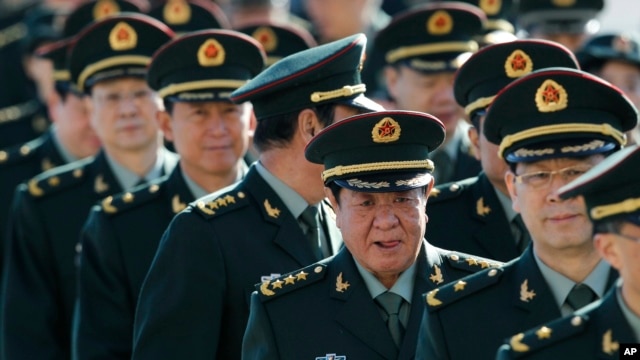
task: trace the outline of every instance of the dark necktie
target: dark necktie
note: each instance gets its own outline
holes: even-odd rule
[[[399,348],[405,331],[399,316],[401,306],[403,302],[403,298],[397,294],[389,292],[385,292],[375,298],[375,300],[384,311],[386,314],[386,319],[384,319],[391,334],[393,340]]]
[[[514,230],[514,237],[516,241],[516,246],[521,254],[526,248],[531,241],[529,233],[522,219],[520,214],[517,214],[512,221]]]
[[[299,218],[302,223],[306,225],[306,230],[305,234],[308,240],[309,245],[311,248],[317,260],[319,260],[323,257],[320,249],[319,238],[319,229],[318,212],[318,208],[314,206],[308,206],[302,213]]]
[[[576,284],[570,292],[567,297],[565,301],[574,311],[579,309],[583,307],[596,300],[597,296],[589,286],[584,284]]]

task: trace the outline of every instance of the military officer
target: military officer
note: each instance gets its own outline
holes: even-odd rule
[[[515,34],[516,30],[513,22],[515,19],[514,15],[515,5],[512,0],[498,1],[472,0],[462,0],[462,1],[478,7],[483,11],[487,18],[480,33],[476,35],[475,39],[481,47],[487,46],[493,44],[516,40],[517,38]],[[456,2],[461,0],[452,0]]]
[[[46,170],[96,154],[100,147],[100,142],[89,122],[89,118],[82,94],[76,90],[72,84],[67,64],[68,50],[72,42],[69,38],[76,34],[85,26],[96,19],[96,15],[105,16],[105,11],[94,11],[107,5],[91,2],[75,8],[67,17],[62,30],[64,38],[36,50],[36,56],[48,59],[53,63],[52,79],[54,84],[55,95],[49,97],[46,106],[52,124],[44,134],[31,141],[0,150],[0,251],[4,250],[4,239],[8,213],[15,188],[21,182],[29,179]],[[110,2],[114,7],[105,8],[115,12],[119,9],[136,10],[137,8],[131,3],[119,0]]]
[[[460,251],[501,261],[507,261],[517,257],[528,243],[528,233],[517,213],[513,210],[507,187],[504,181],[504,176],[508,168],[506,163],[497,156],[498,146],[487,141],[482,131],[486,111],[497,92],[514,80],[535,70],[552,66],[560,66],[578,68],[578,64],[573,54],[566,48],[558,44],[543,40],[517,40],[512,42],[490,45],[473,54],[457,72],[454,84],[454,95],[459,105],[463,107],[472,124],[469,130],[469,137],[475,153],[482,166],[482,171],[478,176],[449,184],[437,186],[431,196],[428,209],[429,223],[427,230],[427,238],[433,244],[443,248]]]
[[[521,30],[521,37],[551,40],[562,44],[574,52],[590,37],[600,30],[600,24],[597,18],[604,7],[604,0],[578,0],[568,1],[546,0],[519,0],[516,12],[517,25]]]
[[[579,359],[624,359],[623,344],[640,343],[640,293],[637,258],[640,253],[640,214],[638,182],[640,178],[639,173],[631,170],[640,166],[640,148],[636,145],[624,149],[614,154],[587,173],[559,190],[559,197],[564,198],[583,196],[589,217],[594,224],[594,245],[603,258],[620,272],[620,280],[617,286],[608,291],[603,299],[577,311],[572,315],[515,335],[504,345],[500,348],[498,359],[520,358],[535,359],[574,358]]]
[[[134,326],[133,359],[179,358],[188,353],[190,359],[240,359],[242,337],[249,314],[249,299],[255,283],[309,264],[335,253],[342,244],[329,208],[321,202],[324,196],[319,167],[304,159],[303,148],[316,133],[327,125],[358,112],[381,108],[363,96],[365,90],[359,76],[366,38],[360,34],[288,56],[265,70],[231,94],[231,100],[238,104],[251,101],[258,121],[253,143],[260,152],[259,160],[252,165],[244,179],[233,186],[199,199],[174,218],[163,236],[140,293]]]
[[[260,72],[264,66],[265,56],[259,43],[249,36],[234,31],[222,30],[206,30],[187,34],[171,42],[157,52],[152,59],[148,74],[149,85],[164,99],[166,112],[160,112],[159,119],[163,132],[174,144],[181,159],[171,175],[136,191],[108,199],[92,210],[82,233],[83,252],[80,259],[78,297],[73,332],[75,359],[107,358],[131,359],[133,321],[139,292],[162,235],[173,216],[183,210],[188,203],[240,180],[248,169],[242,158],[250,144],[250,136],[255,126],[255,120],[250,103],[232,104],[228,97],[230,92]],[[152,227],[140,226],[153,223]],[[114,292],[114,286],[122,290]]]
[[[453,93],[453,83],[456,71],[472,53],[478,50],[478,43],[472,39],[481,32],[486,17],[480,8],[464,3],[438,2],[415,8],[395,16],[390,24],[379,32],[375,40],[375,48],[379,55],[384,57],[385,65],[384,75],[387,88],[396,109],[426,112],[435,116],[444,123],[447,131],[445,143],[430,155],[436,166],[434,174],[436,185],[477,175],[480,170],[480,163],[472,154],[465,123],[463,109],[456,103]]]
[[[640,41],[634,33],[610,33],[594,36],[589,39],[576,53],[581,69],[603,78],[623,90],[636,107],[640,107]],[[629,143],[640,143],[640,130],[637,126],[633,131],[627,133]]]
[[[70,357],[72,311],[76,293],[76,260],[80,230],[92,204],[104,197],[130,189],[140,182],[154,179],[170,172],[177,161],[177,156],[162,148],[155,116],[161,105],[157,96],[145,83],[146,69],[153,51],[172,38],[173,32],[161,22],[144,15],[129,14],[111,16],[86,27],[79,35],[70,51],[69,66],[72,78],[79,90],[87,94],[86,103],[89,109],[91,123],[102,143],[102,150],[96,157],[78,161],[46,172],[19,186],[12,207],[9,226],[8,251],[3,293],[2,334],[4,338],[4,359],[28,358],[66,359]]]
[[[427,155],[444,141],[445,127],[437,118],[423,113],[403,111],[381,111],[351,117],[329,127],[318,134],[307,147],[305,154],[311,162],[324,164],[323,178],[327,195],[336,213],[336,220],[346,246],[334,257],[274,279],[268,279],[256,286],[257,292],[252,295],[251,314],[243,343],[243,359],[326,359],[332,353],[336,358],[375,359],[410,359],[415,355],[416,336],[422,311],[421,294],[443,283],[452,281],[475,271],[498,264],[464,254],[435,248],[424,240],[427,218],[425,211],[428,196],[434,182],[431,173],[434,165]],[[397,298],[396,305],[385,311],[386,298]]]
[[[582,198],[562,199],[558,197],[558,188],[581,175],[624,144],[624,132],[637,124],[637,110],[619,89],[583,71],[566,68],[546,68],[532,73],[514,81],[499,92],[489,108],[483,128],[487,140],[499,145],[498,153],[510,166],[505,178],[515,211],[520,213],[533,241],[520,257],[506,264],[502,268],[478,273],[451,284],[445,285],[426,294],[426,307],[418,341],[417,357],[423,359],[446,359],[493,358],[504,338],[539,324],[568,314],[587,303],[601,297],[617,278],[617,272],[602,259],[593,246],[591,225]]]

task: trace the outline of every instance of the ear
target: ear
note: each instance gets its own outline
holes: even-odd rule
[[[313,110],[309,109],[304,109],[299,113],[298,118],[298,127],[297,131],[298,133],[304,141],[305,144],[308,144],[313,137],[322,129],[319,122],[316,114]]]
[[[172,123],[171,125],[172,120],[171,116],[167,111],[163,110],[156,111],[156,118],[159,129],[162,131],[166,140],[172,142],[175,140],[173,134]]]
[[[330,188],[324,186],[324,190],[325,196],[329,201],[336,215],[336,224],[339,229],[340,227],[340,212],[341,210],[338,202]]]
[[[60,113],[62,102],[63,101],[61,97],[58,93],[54,91],[53,94],[46,99],[46,105],[48,114],[50,118],[53,123],[57,122],[61,115]]]
[[[510,170],[505,173],[505,183],[509,192],[512,202],[512,206],[513,210],[519,213],[520,213],[520,208],[518,200],[518,195],[516,186],[515,181],[515,177],[516,175]]]
[[[397,99],[397,87],[398,79],[400,75],[398,70],[395,68],[387,65],[384,69],[384,75],[386,87],[388,92],[392,99]]]
[[[614,234],[604,233],[598,233],[594,235],[594,246],[603,258],[613,267],[618,270],[621,270],[622,266],[621,258],[620,253],[621,249],[618,243],[619,239],[616,239]]]
[[[257,118],[253,109],[250,105],[249,108],[250,106],[249,112],[250,110],[249,127],[248,131],[250,137],[253,137],[255,130],[257,126]]]
[[[480,160],[480,151],[479,138],[479,134],[478,129],[474,126],[473,125],[468,128],[468,136],[472,146],[473,150],[473,154],[476,159],[476,160]]]

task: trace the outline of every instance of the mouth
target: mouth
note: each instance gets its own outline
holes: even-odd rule
[[[579,216],[576,214],[557,214],[559,215],[550,216],[548,219],[551,221],[560,222],[573,220]]]
[[[393,249],[398,247],[403,242],[400,240],[390,240],[388,241],[377,241],[374,243],[378,248],[383,249]]]

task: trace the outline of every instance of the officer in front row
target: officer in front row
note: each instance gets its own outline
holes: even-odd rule
[[[418,342],[417,356],[421,359],[448,359],[493,358],[503,339],[516,333],[567,314],[600,297],[613,285],[619,275],[599,255],[593,246],[592,227],[581,199],[560,199],[558,189],[600,162],[608,155],[624,145],[624,132],[637,124],[637,110],[619,89],[586,72],[567,68],[547,68],[532,73],[513,82],[498,93],[488,111],[483,128],[487,140],[499,145],[498,154],[510,165],[505,177],[515,212],[519,212],[531,236],[531,243],[520,257],[497,269],[482,272],[429,292],[426,296],[426,308]]]
[[[103,198],[132,188],[141,182],[149,181],[172,172],[178,157],[161,146],[161,140],[155,116],[161,105],[158,97],[148,86],[145,80],[147,66],[154,51],[172,38],[174,34],[167,26],[148,16],[130,13],[122,13],[91,24],[78,35],[70,51],[69,66],[72,78],[79,90],[85,93],[92,126],[101,140],[102,148],[98,155],[50,170],[20,185],[14,198],[9,225],[7,258],[2,295],[2,329],[4,358],[67,359],[71,356],[71,328],[72,312],[76,296],[76,260],[80,231],[92,205]]]
[[[584,197],[589,217],[594,224],[594,245],[602,257],[620,272],[620,281],[602,299],[562,319],[538,326],[528,331],[514,335],[500,348],[498,359],[524,358],[529,359],[625,359],[623,344],[640,343],[640,278],[639,274],[640,236],[640,172],[631,170],[640,167],[640,148],[636,145],[617,152],[582,176],[559,190],[559,197],[564,198],[579,196]]]
[[[146,187],[107,200],[92,210],[82,233],[82,251],[79,272],[78,299],[73,332],[74,352],[78,359],[104,358],[117,359],[131,359],[134,315],[140,289],[163,233],[175,214],[183,210],[188,203],[238,181],[244,177],[248,168],[243,158],[250,144],[250,137],[255,127],[255,117],[250,103],[234,104],[229,100],[229,93],[260,72],[264,68],[265,56],[259,43],[245,34],[228,30],[206,30],[183,35],[157,51],[152,59],[147,78],[151,88],[157,91],[165,104],[165,110],[158,114],[159,123],[167,139],[171,140],[180,156],[179,164],[170,175]],[[113,292],[114,286],[122,290]]]
[[[496,262],[434,247],[424,239],[428,218],[425,213],[428,197],[433,185],[433,162],[428,159],[428,154],[442,144],[445,134],[444,125],[436,118],[425,113],[402,111],[381,111],[347,118],[321,131],[307,146],[305,154],[309,161],[324,165],[322,176],[325,186],[325,193],[332,205],[345,245],[336,256],[257,285],[251,301],[251,313],[243,342],[243,359],[411,359],[415,354],[416,337],[423,308],[421,296],[424,292],[484,268],[498,266]]]

